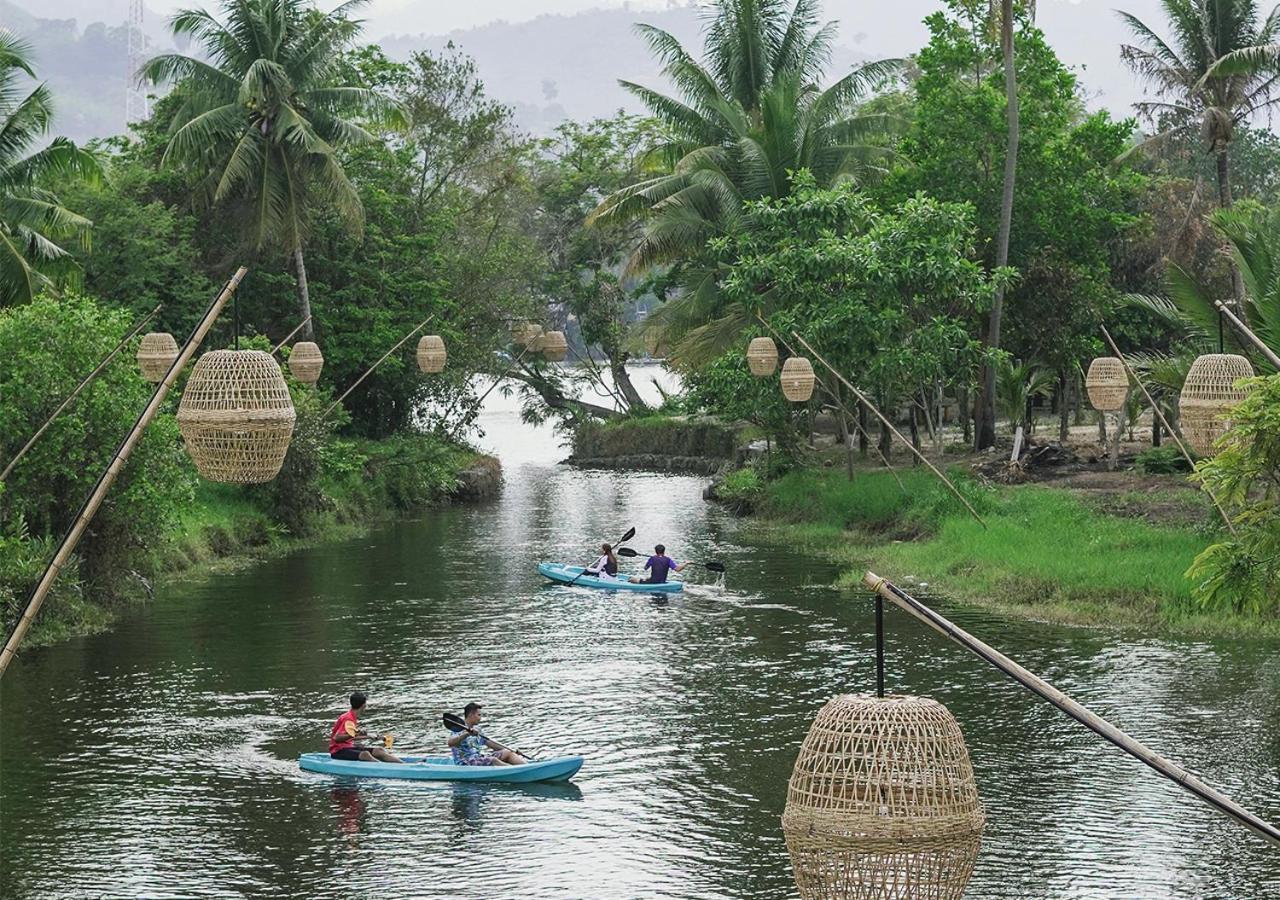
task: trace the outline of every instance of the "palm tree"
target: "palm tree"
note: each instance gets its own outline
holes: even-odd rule
[[[701,64],[669,33],[647,25],[637,26],[680,93],[678,99],[625,80],[620,83],[643,102],[665,130],[665,141],[649,149],[644,166],[653,174],[607,197],[591,216],[592,221],[644,220],[645,225],[626,265],[630,276],[665,265],[683,266],[681,298],[667,302],[649,324],[662,328],[677,357],[680,349],[671,339],[714,317],[718,311],[715,269],[699,264],[707,241],[733,231],[741,222],[745,201],[785,196],[791,191],[789,173],[807,168],[822,188],[870,169],[884,152],[871,139],[885,133],[886,116],[859,114],[857,108],[873,87],[897,71],[901,62],[887,59],[858,67],[824,90],[816,84],[825,67],[835,32],[834,22],[818,27],[818,0],[799,0],[792,9],[786,0],[720,0],[711,7]]]
[[[0,307],[29,301],[42,289],[53,287],[55,278],[75,271],[74,261],[61,244],[72,239],[87,249],[91,221],[63,207],[48,185],[51,181],[69,176],[97,180],[101,174],[96,158],[63,137],[56,137],[40,150],[27,151],[47,134],[53,115],[50,92],[42,82],[24,95],[19,83],[24,77],[35,78],[29,47],[8,31],[0,28]]]
[[[1256,0],[1160,0],[1173,36],[1169,43],[1131,13],[1119,13],[1137,37],[1138,44],[1122,46],[1121,56],[1134,72],[1151,84],[1158,99],[1138,104],[1136,109],[1159,130],[1152,141],[1191,137],[1199,129],[1207,152],[1215,157],[1220,207],[1233,205],[1229,153],[1236,127],[1280,99],[1273,95],[1278,82],[1276,42],[1280,37],[1280,7],[1274,9],[1262,20]],[[1234,276],[1237,300],[1241,296],[1238,272]]]
[[[258,251],[283,251],[291,257],[296,271],[301,317],[311,316],[304,249],[313,216],[323,206],[331,206],[356,230],[364,216],[359,196],[338,158],[338,147],[377,141],[355,117],[396,117],[396,106],[374,90],[336,84],[340,52],[352,44],[361,26],[346,15],[368,0],[350,0],[326,15],[302,0],[222,0],[222,21],[205,10],[183,10],[170,19],[173,35],[192,38],[202,47],[204,59],[178,54],[159,55],[144,66],[140,75],[154,84],[174,84],[179,102],[163,161],[185,166],[199,178],[198,199],[214,204],[240,202],[247,241]]]
[[[1056,379],[1052,372],[1034,361],[1018,362],[1006,357],[993,366],[996,376],[996,402],[1000,415],[1008,421],[1011,433],[1015,431],[1021,424],[1029,435],[1034,429],[1034,421],[1032,415],[1032,404],[1036,398],[1050,396]]]

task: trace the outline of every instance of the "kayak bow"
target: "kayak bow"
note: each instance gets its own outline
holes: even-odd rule
[[[671,581],[659,584],[630,583],[624,579],[615,579],[608,576],[584,575],[584,567],[559,563],[543,562],[538,565],[538,572],[551,581],[585,587],[614,591],[630,591],[644,593],[675,593],[683,590],[683,582]]]

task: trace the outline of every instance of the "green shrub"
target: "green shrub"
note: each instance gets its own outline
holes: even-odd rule
[[[734,430],[717,422],[702,420],[684,420],[652,415],[617,420],[603,423],[585,422],[576,428],[573,437],[573,456],[582,459],[603,458],[636,455],[682,456],[733,459],[736,453],[737,439]]]
[[[1137,471],[1146,474],[1164,474],[1187,473],[1191,471],[1191,467],[1179,449],[1175,447],[1150,448],[1139,453],[1135,460],[1135,467]]]

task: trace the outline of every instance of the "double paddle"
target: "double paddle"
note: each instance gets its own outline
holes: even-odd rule
[[[635,536],[635,527],[630,527],[621,538],[612,545],[614,549],[614,553],[618,555],[628,555],[627,548],[620,546],[631,539]],[[569,582],[570,587],[580,578],[588,572],[585,566],[583,570]],[[637,554],[632,550],[629,555],[634,556]]]
[[[442,721],[445,728],[451,731],[464,731],[471,732],[472,728],[465,723],[464,719],[456,714],[447,712],[442,714]],[[518,754],[531,762],[534,761],[532,755],[511,748],[486,735],[482,735],[487,741],[500,749]]]

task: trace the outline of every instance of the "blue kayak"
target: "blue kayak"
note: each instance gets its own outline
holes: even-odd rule
[[[544,562],[539,564],[538,571],[545,577],[555,582],[564,583],[572,583],[577,586],[615,591],[631,591],[645,593],[675,593],[683,590],[683,582],[673,581],[657,584],[631,583],[623,579],[615,579],[605,576],[583,575],[584,567],[557,563]]]
[[[431,757],[405,756],[403,764],[392,763],[336,760],[324,752],[303,753],[299,758],[299,766],[302,770],[332,775],[435,781],[506,783],[560,782],[569,780],[582,766],[584,758],[580,756],[563,757],[514,766],[464,766],[453,764],[450,757]]]

